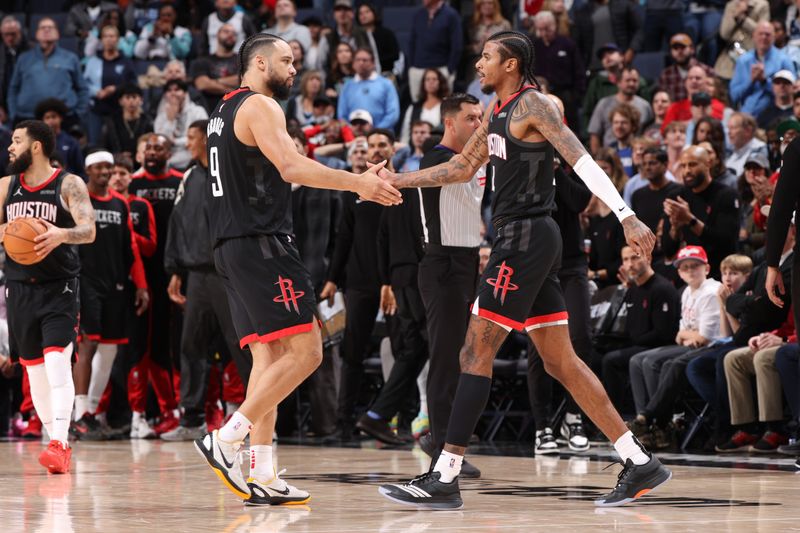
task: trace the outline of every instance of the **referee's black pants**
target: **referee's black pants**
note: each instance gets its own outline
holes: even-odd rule
[[[430,244],[419,266],[418,283],[426,315],[429,344],[430,362],[427,386],[427,396],[430,425],[433,442],[438,451],[444,446],[452,404],[461,371],[459,357],[465,338],[470,315],[470,306],[474,299],[478,278],[479,254],[477,248],[437,247]]]
[[[243,384],[247,386],[252,365],[252,358],[248,351],[240,349],[238,337],[232,320],[225,288],[221,279],[216,273],[208,271],[193,270],[188,273],[186,284],[186,301],[180,351],[180,370],[181,374],[180,389],[182,412],[180,424],[185,427],[197,427],[205,421],[205,408],[210,366],[210,350],[216,338],[221,334],[238,371]]]
[[[344,294],[346,313],[346,319],[345,330],[342,347],[342,364],[338,408],[338,417],[341,428],[349,428],[354,425],[355,409],[359,396],[364,373],[364,361],[366,350],[371,338],[380,303],[380,287],[373,288],[348,288]]]
[[[568,327],[571,341],[578,356],[589,365],[591,357],[590,301],[587,265],[585,263],[572,267],[562,268],[558,275],[569,316]],[[543,361],[531,343],[532,348],[528,360],[528,388],[531,407],[537,430],[541,430],[548,426],[553,380],[545,370]],[[566,413],[580,414],[578,405],[569,393],[565,391]]]
[[[415,394],[416,380],[427,360],[428,348],[426,338],[425,309],[417,286],[392,287],[397,303],[397,313],[392,319],[394,332],[392,346],[394,364],[389,376],[381,390],[371,409],[385,420],[389,420],[403,408]]]

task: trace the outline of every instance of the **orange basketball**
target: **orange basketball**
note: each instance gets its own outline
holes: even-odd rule
[[[8,224],[6,228],[3,244],[7,255],[19,264],[28,265],[34,264],[38,262],[42,259],[34,250],[35,243],[33,238],[47,231],[47,226],[38,219],[25,217],[16,219]]]

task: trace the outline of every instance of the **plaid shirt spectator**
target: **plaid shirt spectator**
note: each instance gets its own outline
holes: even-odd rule
[[[682,76],[678,65],[673,64],[662,71],[657,84],[660,89],[666,91],[670,96],[672,101],[675,102],[686,99],[688,95],[685,85],[685,74]],[[692,57],[686,70],[695,66],[699,66],[705,71],[707,76],[713,79],[715,75],[714,69]]]

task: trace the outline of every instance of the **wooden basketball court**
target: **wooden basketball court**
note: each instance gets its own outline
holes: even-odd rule
[[[708,462],[720,466],[693,466],[713,456],[661,456],[672,467],[675,476],[666,486],[634,505],[609,509],[596,509],[590,500],[616,483],[617,465],[603,471],[609,450],[587,457],[524,457],[473,455],[471,460],[483,470],[483,479],[461,483],[465,507],[462,511],[424,512],[398,507],[377,494],[378,484],[408,478],[427,468],[428,460],[420,450],[394,450],[278,445],[278,466],[288,470],[283,477],[313,494],[308,506],[258,508],[246,507],[221,485],[190,443],[166,443],[158,441],[75,443],[72,473],[62,476],[48,475],[36,462],[42,445],[37,442],[0,442],[0,521],[3,533],[21,531],[62,532],[222,531],[227,532],[344,532],[507,531],[586,530],[603,531],[637,527],[655,531],[783,531],[800,529],[800,481],[790,458],[725,458]]]

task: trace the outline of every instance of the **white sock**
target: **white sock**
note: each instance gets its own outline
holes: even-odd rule
[[[62,352],[54,351],[45,354],[44,358],[47,375],[51,388],[51,400],[53,419],[51,439],[61,441],[68,446],[68,432],[72,408],[75,395],[74,385],[71,370],[71,358],[73,350],[73,346],[71,342]]]
[[[267,481],[272,480],[275,476],[275,472],[273,458],[273,447],[270,445],[250,445],[250,455],[251,459],[250,466],[250,476],[260,481]]]
[[[624,464],[629,458],[636,465],[642,465],[649,462],[650,458],[645,452],[638,441],[634,437],[631,431],[629,431],[624,434],[614,443],[614,447]]]
[[[104,392],[109,382],[114,360],[116,356],[118,347],[114,344],[100,344],[96,353],[92,361],[92,370],[90,382],[88,390],[88,396],[90,413],[95,413]]]
[[[225,402],[225,413],[226,417],[230,415],[236,411],[240,407],[241,403],[229,402]]]
[[[28,374],[28,378],[30,385],[30,392],[37,415],[47,431],[49,436],[52,432],[52,407],[50,385],[47,376],[46,370],[43,364],[24,367]]]
[[[85,413],[89,413],[90,409],[88,395],[81,394],[75,395],[74,406],[74,421],[78,421]]]
[[[419,413],[426,415],[428,415],[427,392],[427,384],[429,369],[429,362],[426,363],[422,370],[418,376],[416,381],[419,393],[420,405]]]
[[[236,411],[228,422],[219,430],[218,435],[220,440],[231,443],[243,441],[252,427],[252,423],[242,414],[238,411]]]
[[[433,471],[441,473],[440,481],[444,483],[450,483],[459,475],[464,456],[454,454],[443,450],[440,454]]]
[[[565,416],[564,420],[567,425],[574,424],[582,424],[582,419],[581,414],[566,413]]]

